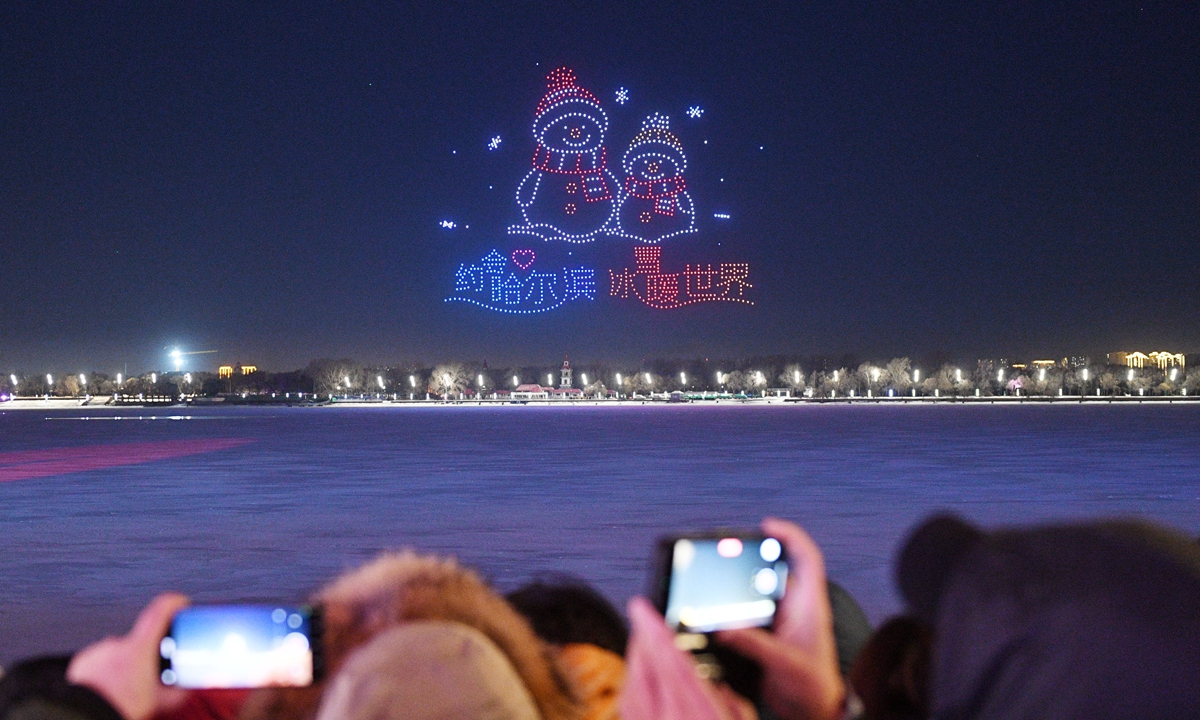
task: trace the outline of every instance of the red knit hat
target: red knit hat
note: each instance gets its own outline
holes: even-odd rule
[[[600,127],[602,132],[606,132],[608,127],[607,117],[601,108],[598,100],[592,93],[577,85],[574,71],[569,68],[564,67],[553,70],[547,77],[548,90],[535,109],[534,136],[539,138],[546,127],[567,114],[582,114],[594,120]]]

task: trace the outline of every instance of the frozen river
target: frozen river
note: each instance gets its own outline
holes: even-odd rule
[[[505,590],[547,573],[565,572],[585,578],[618,603],[643,590],[652,540],[663,532],[719,526],[752,527],[767,513],[802,523],[825,548],[831,576],[852,591],[875,620],[897,609],[889,563],[907,528],[934,509],[950,508],[986,524],[1117,514],[1148,517],[1200,535],[1200,406],[680,406],[631,407],[460,407],[0,411],[0,663],[38,651],[68,648],[99,633],[118,630],[152,594],[165,589],[181,590],[201,601],[299,599],[328,577],[387,548],[411,547],[457,555]]]

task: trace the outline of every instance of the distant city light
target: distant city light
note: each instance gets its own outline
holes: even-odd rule
[[[731,215],[727,213],[714,213],[713,217],[719,219],[724,219],[726,220],[731,218]]]
[[[629,101],[629,89],[620,86],[615,93],[615,100],[617,104],[622,105]]]
[[[490,139],[488,143],[488,147],[489,151],[493,151],[498,149],[501,145],[502,139],[500,135],[496,135]]]
[[[456,227],[456,223],[450,220],[443,220],[439,222],[439,226],[445,229],[453,229]]]
[[[704,109],[697,105],[688,107],[686,113],[689,117],[693,119],[697,119],[701,117],[704,113]]]

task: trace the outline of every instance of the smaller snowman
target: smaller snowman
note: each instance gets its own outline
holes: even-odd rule
[[[558,68],[547,77],[548,90],[536,108],[533,131],[537,144],[533,158],[533,167],[522,180],[516,192],[524,224],[510,226],[508,233],[575,243],[589,243],[615,223],[615,206],[620,194],[620,186],[614,174],[607,169],[604,136],[608,129],[608,120],[596,97],[577,84],[574,72],[567,68]]]
[[[669,117],[657,113],[644,120],[641,131],[633,138],[622,160],[622,167],[626,177],[624,186],[625,194],[618,206],[619,230],[616,234],[643,242],[655,244],[672,237],[696,232],[694,207],[683,176],[687,164],[680,141],[670,130]]]

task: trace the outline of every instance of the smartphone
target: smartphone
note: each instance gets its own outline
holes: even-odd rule
[[[160,679],[164,685],[193,689],[242,688],[308,686],[320,679],[322,668],[321,644],[322,628],[320,611],[313,607],[278,605],[213,605],[184,608],[174,617],[169,631],[160,644]]]
[[[711,633],[722,630],[773,626],[779,601],[785,594],[789,565],[782,544],[778,539],[756,532],[715,532],[661,538],[657,544],[654,579],[650,597],[671,628],[677,632],[676,645],[682,649],[692,652],[698,663],[697,671],[702,677],[723,681],[748,699],[757,700],[761,683],[761,667],[713,641]]]

